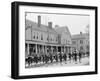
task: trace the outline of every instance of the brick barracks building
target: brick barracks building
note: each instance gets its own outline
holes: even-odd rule
[[[48,26],[41,24],[41,16],[38,16],[37,19],[37,23],[26,19],[25,22],[26,22],[25,25],[26,26],[25,29],[25,54],[26,52],[25,56],[37,54],[39,55],[44,54],[57,54],[59,52],[67,53],[71,52],[71,35],[68,29],[68,27],[64,26],[66,27],[59,27],[57,24],[54,29],[52,26],[53,23],[52,22],[48,22]]]

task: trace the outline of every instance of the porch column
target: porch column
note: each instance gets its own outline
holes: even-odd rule
[[[62,52],[62,45],[61,47],[61,54]]]
[[[67,54],[67,47],[65,45],[65,51]]]
[[[47,46],[45,46],[45,52],[47,55]]]
[[[51,46],[51,53],[53,53],[53,46]]]
[[[65,52],[65,45],[64,47],[64,54]]]
[[[69,47],[69,53],[71,53],[71,47]]]
[[[68,53],[70,53],[70,47],[68,47]]]
[[[44,45],[42,45],[42,50],[44,54]]]
[[[29,44],[27,42],[27,52],[28,54],[27,55],[31,54],[29,52]]]
[[[40,44],[39,46],[39,55],[40,53]]]
[[[67,55],[68,53],[68,45],[66,49],[67,49]]]
[[[69,47],[67,47],[67,53],[69,53]]]
[[[44,53],[46,53],[45,46],[44,44]]]
[[[72,54],[72,47],[70,47],[70,51]]]
[[[58,52],[58,47],[56,46],[57,54]]]
[[[36,55],[37,53],[37,43],[36,46],[35,50],[36,48]]]

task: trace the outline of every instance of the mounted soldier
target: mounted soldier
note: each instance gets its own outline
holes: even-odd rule
[[[82,53],[80,50],[79,55],[79,61],[81,64]]]
[[[58,61],[58,54],[55,54],[55,59],[57,63]]]
[[[77,62],[77,53],[75,49],[74,54],[74,58],[76,64]]]
[[[36,54],[34,57],[34,61],[37,65],[38,63],[38,56]]]
[[[69,55],[68,53],[70,64],[71,62],[71,60],[72,56],[70,52]]]
[[[29,67],[32,63],[33,62],[33,58],[30,56],[29,56],[24,60],[28,63]]]
[[[50,60],[52,64],[53,61],[53,56],[50,52],[49,57]]]
[[[60,51],[59,56],[60,62],[62,62],[63,58],[61,53]]]
[[[63,58],[66,64],[67,58],[67,57],[66,53],[64,53]]]

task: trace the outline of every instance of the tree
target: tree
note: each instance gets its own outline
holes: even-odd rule
[[[85,31],[89,36],[90,31],[90,27],[89,24],[88,24],[85,29]]]

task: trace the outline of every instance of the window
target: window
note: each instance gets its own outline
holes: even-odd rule
[[[80,46],[80,50],[83,50],[83,46]]]
[[[56,36],[56,41],[57,43],[58,39]]]
[[[89,40],[86,40],[86,44],[89,44]]]
[[[80,44],[83,44],[83,40],[80,40]]]
[[[28,28],[32,28],[32,26],[30,25],[28,26],[26,27]]]
[[[87,44],[86,49],[89,50],[89,45],[88,46]]]
[[[34,40],[35,38],[35,33],[34,31],[33,38]]]
[[[38,40],[38,35],[37,38]]]
[[[52,37],[51,40],[52,42]]]
[[[25,52],[27,52],[28,45],[25,43]]]
[[[51,40],[54,41],[54,39]]]
[[[67,45],[67,41],[66,39],[66,43]]]
[[[76,44],[76,41],[72,41],[72,44]]]
[[[35,40],[35,35],[33,37]]]
[[[65,43],[65,39],[63,39],[63,45]]]
[[[38,32],[37,34],[37,40],[38,38]]]
[[[47,38],[47,41],[49,41],[49,35]]]
[[[41,34],[41,40],[43,40],[43,34]]]
[[[68,44],[70,44],[70,41],[68,39]]]

